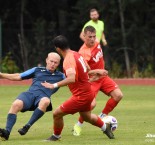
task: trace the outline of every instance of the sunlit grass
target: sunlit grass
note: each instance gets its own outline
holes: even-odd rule
[[[97,128],[87,123],[83,125],[82,135],[78,137],[72,136],[71,131],[73,126],[78,118],[78,114],[65,116],[64,118],[65,124],[62,134],[61,141],[55,142],[44,142],[43,140],[49,137],[52,133],[53,120],[52,115],[52,111],[47,113],[37,122],[32,126],[28,133],[24,136],[20,136],[17,131],[20,128],[28,121],[32,113],[33,112],[19,113],[18,118],[8,141],[0,141],[0,145],[46,145],[50,144],[59,145],[57,144],[66,145],[138,145],[155,144],[155,137],[149,138],[146,137],[147,134],[155,135],[155,90],[155,86],[121,86],[124,96],[123,100],[120,102],[116,108],[111,114],[117,118],[118,122],[118,129],[114,132],[116,139],[114,140],[110,140]],[[0,86],[0,127],[3,128],[5,127],[6,117],[11,104],[19,93],[23,91],[27,90],[28,86]],[[55,108],[64,101],[71,95],[67,87],[62,87],[57,93],[52,96],[53,107]],[[92,113],[99,114],[103,108],[108,98],[108,97],[99,92],[97,99],[97,106]]]

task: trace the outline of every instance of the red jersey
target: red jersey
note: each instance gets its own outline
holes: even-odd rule
[[[90,68],[90,69],[94,70],[95,69],[104,69],[104,60],[101,46],[100,45],[98,42],[95,42],[95,44],[92,48],[88,48],[85,44],[85,43],[82,45],[79,51],[79,52],[83,57],[88,64]],[[92,89],[95,93],[96,94],[97,94],[99,90],[103,92],[108,95],[109,93],[119,87],[118,86],[109,76],[105,76],[107,77],[103,77],[96,81],[92,82]]]
[[[70,84],[68,85],[70,90],[74,96],[89,96],[89,94],[92,94],[91,85],[88,81],[88,75],[85,63],[83,57],[78,53],[74,51],[70,50],[69,51],[66,56],[63,63],[63,68],[66,75],[67,75],[68,72],[71,72],[75,73],[76,79],[75,83]]]
[[[79,52],[83,57],[88,64],[92,70],[97,69],[104,69],[104,62],[102,49],[99,43],[97,42],[95,42],[95,45],[93,47],[89,48],[85,45],[85,43],[82,45],[79,51]]]

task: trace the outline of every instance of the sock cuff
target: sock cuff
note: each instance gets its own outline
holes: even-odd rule
[[[44,114],[44,111],[43,111],[38,108],[35,109],[36,112]]]

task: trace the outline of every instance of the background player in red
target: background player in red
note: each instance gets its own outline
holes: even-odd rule
[[[101,46],[100,46],[99,42],[96,41],[96,32],[95,28],[91,26],[87,26],[84,30],[84,38],[85,36],[84,42],[85,40],[84,44],[81,47],[79,51],[79,52],[83,57],[87,63],[90,70],[99,69],[104,69],[104,60]],[[98,91],[102,91],[105,94],[109,96],[110,96],[110,98],[107,102],[104,108],[99,116],[102,118],[106,115],[107,115],[117,106],[118,102],[122,99],[123,95],[117,84],[108,76],[104,77],[103,77],[96,81],[92,82],[92,88],[95,93],[95,97],[97,95]],[[73,131],[73,135],[78,136],[79,136],[81,132],[81,128],[83,123],[83,120],[80,116],[78,123],[74,125]],[[92,109],[95,107],[96,103],[95,98],[92,103]]]
[[[115,138],[111,130],[110,124],[105,124],[97,115],[93,114],[91,114],[91,102],[93,101],[95,93],[91,90],[91,84],[88,80],[88,75],[86,66],[82,56],[78,53],[74,51],[70,50],[69,45],[67,40],[63,35],[62,37],[61,35],[56,37],[53,41],[57,52],[64,58],[63,64],[63,68],[66,76],[66,78],[62,81],[52,84],[46,82],[41,84],[47,88],[53,89],[57,87],[60,87],[68,85],[69,88],[72,93],[72,96],[55,110],[53,113],[54,125],[54,134],[46,140],[51,141],[55,141],[60,139],[62,130],[64,125],[63,119],[63,115],[64,116],[68,114],[73,114],[79,112],[79,113],[85,121],[90,123],[95,126],[99,127],[110,139],[111,139]]]

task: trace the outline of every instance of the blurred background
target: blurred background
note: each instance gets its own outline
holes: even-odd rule
[[[44,60],[49,52],[54,51],[52,43],[52,39],[56,36],[61,34],[66,36],[70,42],[71,49],[78,51],[80,47],[83,43],[79,37],[82,28],[85,22],[89,20],[89,12],[90,8],[97,8],[100,13],[100,19],[104,21],[105,27],[105,35],[109,46],[102,49],[108,60],[106,66],[112,78],[150,78],[155,77],[155,16],[154,18],[155,10],[155,0],[55,0],[1,0],[0,3],[0,71],[10,73],[21,72],[35,66],[41,66],[45,64]],[[59,68],[62,71],[62,62]]]

